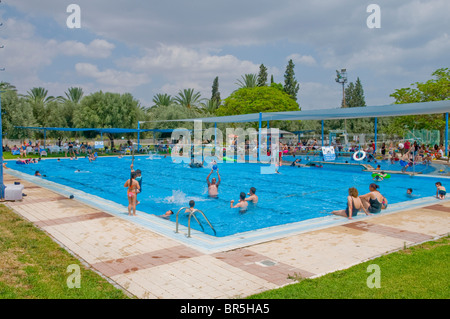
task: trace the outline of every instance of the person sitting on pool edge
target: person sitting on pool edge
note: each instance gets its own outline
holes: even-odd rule
[[[366,214],[367,215],[371,215],[370,212],[369,214],[358,196],[358,192],[356,188],[352,187],[353,188],[349,188],[348,192],[349,196],[347,198],[347,208],[344,210],[340,210],[331,212],[331,213],[339,216],[348,217],[348,219],[353,219],[351,218],[357,216],[357,213],[362,209]]]
[[[436,198],[441,199],[445,199],[446,192],[446,188],[443,186],[442,186],[441,182],[436,182],[435,185],[437,189],[436,196]]]
[[[258,196],[254,193],[256,193],[256,189],[255,187],[251,187],[249,192],[250,193],[246,194],[250,196],[244,199],[247,201],[251,201],[254,205],[255,204],[258,202]]]
[[[364,207],[369,213],[376,214],[381,212],[381,209],[386,209],[388,204],[386,199],[378,190],[379,186],[374,183],[370,183],[369,188],[370,192],[366,194],[359,197],[363,203]]]
[[[218,188],[221,181],[221,178],[219,173],[219,169],[218,168],[216,169],[218,178],[218,182],[216,184],[216,178],[212,178],[210,183],[209,179],[214,170],[212,169],[206,179],[208,187],[208,195],[211,197],[218,197]]]
[[[246,198],[246,194],[243,192],[240,193],[240,198],[238,203],[234,206],[233,207],[234,200],[231,200],[230,203],[230,208],[240,208],[240,211],[244,211],[247,209],[248,205],[247,201],[245,200]]]

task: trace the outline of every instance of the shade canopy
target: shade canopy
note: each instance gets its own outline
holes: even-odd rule
[[[121,134],[127,133],[150,132],[171,133],[174,129],[139,129],[117,128],[68,128],[46,127],[34,127],[14,126],[16,128],[45,131],[62,131],[77,132],[96,131],[102,133],[107,133],[116,134],[123,133]]]
[[[156,122],[186,122],[201,121],[207,123],[237,123],[280,120],[329,120],[344,119],[389,117],[411,115],[436,114],[442,114],[450,111],[450,100],[438,101],[417,103],[401,104],[397,104],[378,106],[355,107],[349,108],[322,109],[302,111],[272,112],[214,117],[155,121]]]

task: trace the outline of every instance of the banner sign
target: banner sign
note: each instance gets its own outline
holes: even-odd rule
[[[322,147],[322,149],[323,157],[324,161],[334,161],[336,159],[336,155],[335,152],[334,147],[330,146],[332,147]]]
[[[102,141],[95,141],[95,149],[100,149],[104,148],[104,142]]]

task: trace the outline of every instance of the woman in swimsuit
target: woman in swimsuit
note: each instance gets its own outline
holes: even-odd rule
[[[386,199],[378,190],[379,186],[377,184],[373,183],[368,186],[370,187],[369,188],[370,192],[364,195],[361,195],[360,198],[365,208],[369,213],[376,214],[381,212],[381,209],[386,209],[388,204]]]
[[[341,210],[330,212],[333,214],[345,217],[352,219],[352,217],[357,216],[357,214],[361,209],[367,214],[365,215],[370,215],[367,211],[363,204],[358,196],[358,192],[357,189],[352,187],[348,191],[349,195],[347,198],[347,207],[345,210]]]
[[[136,203],[137,193],[140,188],[139,183],[135,180],[136,176],[136,172],[132,172],[131,175],[130,179],[125,182],[124,187],[128,188],[127,189],[127,196],[129,204],[128,207],[128,213],[131,217],[131,210],[133,210],[133,216],[136,216]]]

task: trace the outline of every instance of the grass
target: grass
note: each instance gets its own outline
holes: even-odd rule
[[[83,264],[56,243],[42,231],[35,227],[32,223],[25,221],[4,205],[0,205],[0,299],[124,299],[128,298],[122,290],[118,289],[92,270],[87,269]],[[80,288],[69,288],[67,282],[75,282],[69,277],[75,273],[67,271],[69,265],[78,265],[80,269]]]
[[[345,270],[339,271],[313,279],[302,279],[295,274],[291,274],[292,278],[299,280],[299,282],[285,287],[261,293],[248,297],[252,299],[376,299],[450,299],[450,268],[448,264],[450,260],[450,236],[438,240],[415,246],[368,261]],[[367,272],[370,265],[378,265],[380,272],[380,288],[369,288],[367,284],[369,276],[373,275],[374,271]]]

